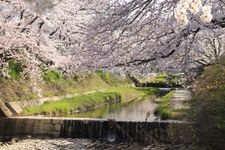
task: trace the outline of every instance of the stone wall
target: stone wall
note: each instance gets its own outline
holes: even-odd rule
[[[26,136],[39,137],[49,137],[60,138],[58,137],[67,138],[86,138],[102,140],[119,142],[126,141],[142,143],[150,143],[154,141],[159,141],[167,143],[191,143],[191,124],[183,122],[136,122],[118,121],[99,119],[79,119],[57,118],[23,118],[0,118],[0,139],[4,140],[13,137],[22,137]]]

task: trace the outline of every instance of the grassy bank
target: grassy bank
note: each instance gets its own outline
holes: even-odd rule
[[[175,91],[172,91],[170,92],[161,98],[161,99],[159,103],[154,112],[155,114],[155,115],[159,116],[162,120],[169,119],[173,118],[174,114],[172,110],[171,109],[170,103],[172,99],[174,92]]]
[[[48,102],[40,106],[36,106],[30,107],[24,110],[23,113],[23,114],[28,115],[38,114],[47,115],[65,115],[72,114],[78,112],[84,112],[95,108],[101,105],[107,104],[111,104],[117,102],[119,102],[121,99],[120,95],[118,93],[108,92],[103,93],[99,92],[96,93],[76,96],[72,98],[62,99],[64,100],[53,102]]]
[[[184,106],[188,104],[189,106],[189,101],[187,101],[179,102],[179,103],[175,100],[177,100],[175,96],[176,91],[174,90],[175,91],[170,91],[169,93],[162,97],[159,103],[154,112],[156,116],[157,115],[163,120],[169,119],[178,120],[187,120],[187,117],[188,107]],[[178,107],[173,105],[176,103],[178,103]]]
[[[134,101],[144,100],[145,99],[157,97],[159,94],[159,90],[157,88],[153,88],[149,87],[143,88],[125,87],[121,87],[117,88],[112,88],[107,91],[119,93],[120,94],[122,99],[122,103],[128,103]]]
[[[104,89],[110,89],[114,87],[119,87],[121,86],[126,87],[131,85],[131,81],[126,78],[122,79],[111,74],[101,71],[101,75],[99,72],[95,72],[83,74],[71,75],[70,77],[64,76],[60,70],[47,70],[42,72],[43,81],[37,84],[40,89],[42,89],[42,93],[43,97],[49,97],[63,95],[83,92],[99,90]],[[6,102],[11,101],[27,100],[39,98],[37,93],[33,89],[34,85],[32,83],[28,78],[24,78],[20,76],[20,72],[16,71],[19,69],[12,69],[11,74],[9,74],[13,77],[8,78],[0,77],[0,96],[2,100]]]
[[[131,87],[132,83],[125,75],[120,75],[116,73],[111,73],[100,70],[95,72],[91,72],[83,74],[74,74],[69,76],[65,76],[62,71],[56,69],[54,70],[42,70],[42,76],[43,82],[38,83],[37,85],[42,91],[43,97],[48,97],[65,95],[70,94],[81,93],[91,91],[97,91],[102,90],[105,92],[99,92],[91,94],[82,95],[60,100],[56,102],[48,102],[40,106],[36,106],[28,108],[23,111],[23,115],[43,114],[46,115],[67,115],[72,114],[79,111],[84,112],[93,109],[106,103],[110,104],[119,97],[121,98],[121,106],[135,101],[135,102],[146,99],[155,97],[159,94],[158,90],[154,88],[135,88]],[[7,102],[7,101],[30,100],[39,98],[37,94],[33,90],[33,86],[31,82],[28,78],[21,76],[21,71],[20,64],[13,62],[9,68],[10,72],[10,76],[7,78],[0,78],[0,84],[2,91],[0,91],[0,95],[3,101]]]
[[[121,104],[131,103],[130,102],[142,100],[156,96],[158,92],[158,90],[154,88],[141,88],[121,87],[119,88],[112,88],[105,91],[107,92],[100,92],[84,95],[74,96],[76,97],[61,100],[56,102],[48,102],[42,105],[38,106],[30,107],[24,110],[22,114],[25,115],[33,115],[37,114],[50,115],[61,115],[65,116],[73,114],[79,112],[85,112],[94,109],[99,106],[108,105],[118,102],[121,102]]]
[[[161,84],[176,85],[181,84],[181,82],[182,74],[170,74],[163,73],[159,74],[151,80],[151,83]]]
[[[42,76],[43,82],[37,83],[37,85],[42,91],[42,96],[47,97],[58,96],[70,94],[81,93],[91,91],[96,91],[103,90],[104,92],[99,92],[80,96],[76,96],[72,98],[67,99],[63,99],[59,101],[55,102],[48,102],[40,106],[36,106],[28,108],[22,112],[25,115],[39,114],[66,115],[80,111],[86,111],[97,107],[106,103],[108,103],[107,100],[115,100],[114,97],[121,97],[121,104],[126,104],[135,101],[143,100],[158,95],[158,90],[153,88],[131,88],[132,82],[124,75],[120,75],[115,73],[111,73],[100,70],[95,72],[91,72],[83,74],[74,74],[69,76],[65,76],[61,70],[56,69],[54,70],[42,70]],[[21,76],[21,64],[13,62],[8,69],[9,69],[10,73],[8,78],[0,78],[0,84],[1,88],[0,95],[3,101],[7,102],[7,101],[30,100],[39,98],[37,94],[33,90],[33,85],[31,81],[27,78]]]

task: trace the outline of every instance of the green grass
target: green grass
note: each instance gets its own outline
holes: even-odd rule
[[[140,101],[148,99],[152,99],[156,97],[159,93],[158,89],[154,88],[131,88],[119,87],[121,88],[113,89],[112,90],[120,93],[122,98],[122,99],[121,103],[118,103],[113,105],[109,107],[102,107],[92,111],[70,115],[67,117],[80,117],[97,118],[101,118],[105,115],[115,110],[119,110],[131,104],[137,103]]]
[[[117,100],[121,97],[120,96],[118,93],[108,92],[104,93],[98,92],[96,93],[76,96],[72,98],[69,98],[54,102],[48,102],[40,106],[29,107],[22,112],[22,114],[26,115],[39,114],[43,114],[48,115],[52,114],[59,115],[66,115],[71,114],[77,111],[79,111],[84,112],[94,108],[99,105],[101,105],[107,103],[113,103],[113,101]]]
[[[181,80],[182,75],[180,74],[170,74],[162,73],[158,75],[150,81],[153,83],[164,84],[179,84]]]
[[[148,88],[142,88],[126,87],[122,87],[118,88],[115,88],[109,89],[109,91],[114,92],[116,92],[120,94],[122,98],[122,102],[127,103],[125,102],[130,102],[134,101],[143,100],[148,98],[152,98],[158,96],[159,92],[160,91],[156,88],[146,87]]]
[[[127,78],[123,78],[121,79],[118,75],[109,73],[102,70],[96,72],[92,72],[81,74],[77,73],[70,76],[64,75],[62,70],[56,69],[46,70],[40,67],[40,69],[42,72],[42,77],[43,81],[36,84],[39,88],[43,89],[42,90],[42,97],[49,97],[76,93],[106,89],[110,89],[114,87],[127,86],[131,86],[131,81]],[[33,86],[28,76],[23,76],[24,67],[22,60],[21,62],[16,60],[10,59],[7,63],[8,65],[3,69],[7,69],[8,74],[7,78],[2,76],[0,78],[0,96],[2,100],[6,102],[11,101],[27,100],[39,98],[37,93],[32,90]]]
[[[44,71],[42,76],[44,81],[48,82],[53,81],[61,80],[62,78],[62,74],[61,76],[60,70],[47,70],[45,71]]]
[[[171,119],[173,117],[173,113],[170,108],[170,102],[172,99],[174,92],[175,91],[172,91],[170,92],[161,98],[161,100],[159,104],[156,108],[154,112],[156,115],[161,116],[159,117],[163,120],[167,119]]]
[[[162,74],[157,75],[154,79],[153,78],[151,82],[154,83],[158,83],[167,84],[167,74],[162,73]]]
[[[42,85],[42,90],[43,88],[44,94],[43,92],[44,97],[49,97],[53,96],[69,94],[76,93],[91,91],[99,90],[104,89],[108,89],[113,87],[102,80],[102,79],[98,74],[92,73],[93,74],[85,75],[80,75],[79,78],[74,79],[72,78],[67,78],[69,79],[63,78],[61,76],[61,78],[54,80],[51,79],[50,81],[46,82]]]
[[[123,105],[127,104],[131,102],[143,100],[148,98],[152,98],[156,96],[158,92],[158,90],[154,88],[138,88],[124,87],[120,87],[118,88],[113,88],[109,89],[104,92],[99,92],[91,94],[75,96],[75,97],[67,99],[65,99],[55,102],[48,102],[40,106],[38,106],[30,107],[24,110],[22,114],[25,115],[39,114],[50,115],[54,114],[66,116],[70,115],[75,113],[75,110],[81,109],[83,113],[84,112],[89,111],[95,108],[96,106],[104,104],[107,100],[114,100],[119,97],[121,98],[121,105]],[[95,111],[95,114],[90,115],[93,116],[98,116],[107,110],[104,109],[99,109],[99,111]],[[87,112],[88,116],[90,116],[89,112],[88,114]]]
[[[22,63],[18,62],[14,60],[10,60],[9,62],[8,60],[8,65],[9,75],[11,79],[16,80],[17,80],[22,77],[22,73],[23,69],[22,67]]]
[[[95,91],[105,89],[111,89],[115,87],[126,86],[130,87],[130,81],[126,79],[119,79],[115,78],[111,75],[107,77],[107,80],[112,80],[110,81],[116,83],[116,86],[112,84],[110,84],[101,76],[97,73],[91,72],[93,73],[79,74],[68,77],[63,76],[60,70],[45,70],[42,75],[44,82],[40,83],[38,85],[42,90],[43,97],[49,97],[62,95],[78,93],[90,91]],[[28,78],[20,78],[19,73],[20,71],[17,70],[14,65],[14,67],[11,67],[12,72],[11,76],[14,78],[7,79],[9,78],[0,77],[0,96],[2,100],[6,102],[9,101],[28,100],[32,99],[36,99],[38,98],[37,94],[32,91],[32,82],[31,84]],[[103,74],[107,74],[109,73],[105,73]]]
[[[100,76],[103,81],[109,85],[113,86],[117,86],[115,87],[123,85],[131,84],[131,82],[128,78],[122,79],[119,77],[103,70],[99,70],[95,73]]]
[[[47,103],[40,106],[31,107],[24,110],[23,114],[26,115],[38,114],[42,113],[47,115],[50,114],[60,114],[67,115],[78,108],[86,109],[89,108],[93,108],[97,105],[104,103],[105,96],[108,93],[113,93],[121,96],[121,105],[126,104],[131,102],[138,101],[154,97],[158,95],[158,90],[155,88],[135,88],[131,87],[131,81],[128,79],[120,79],[119,77],[103,71],[99,71],[95,73],[78,74],[73,76],[67,77],[63,76],[61,70],[43,70],[42,78],[45,82],[39,84],[43,92],[43,97],[48,97],[79,93],[90,91],[95,91],[104,90],[104,93],[92,94],[85,95],[74,97],[70,99],[64,99],[60,101]],[[6,79],[4,78],[0,78],[0,86],[2,90],[0,93],[1,98],[5,101],[29,100],[38,98],[37,94],[32,92],[32,85],[28,79],[21,78],[17,80]]]
[[[161,102],[160,100],[159,104],[154,111],[155,115],[157,115],[163,120],[169,119],[180,120],[184,120],[186,119],[187,111],[189,110],[185,109],[177,109],[175,110],[172,108],[171,101],[173,97],[175,91],[172,91],[170,92],[161,98]]]

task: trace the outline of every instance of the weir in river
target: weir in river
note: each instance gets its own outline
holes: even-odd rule
[[[158,141],[166,143],[191,143],[191,124],[186,122],[170,121],[165,122],[159,121],[151,122],[139,121],[120,121],[101,119],[87,119],[63,118],[41,117],[17,117],[15,118],[0,118],[0,137],[2,140],[7,139],[14,137],[23,137],[27,136],[36,137],[66,138],[83,138],[96,139],[101,141],[120,142],[130,142],[146,144],[152,143],[154,141]]]

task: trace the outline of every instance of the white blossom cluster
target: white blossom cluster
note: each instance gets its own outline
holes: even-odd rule
[[[187,25],[189,21],[188,16],[188,14],[190,14],[194,15],[199,14],[202,21],[205,22],[210,22],[213,18],[213,16],[211,12],[211,6],[207,5],[204,5],[203,7],[202,0],[180,0],[175,11],[175,17],[177,21],[177,23],[183,25]]]

